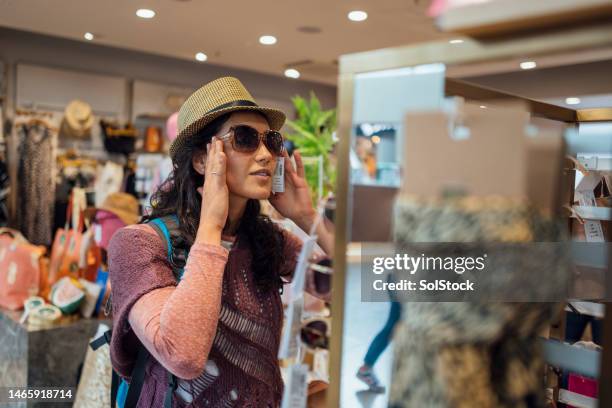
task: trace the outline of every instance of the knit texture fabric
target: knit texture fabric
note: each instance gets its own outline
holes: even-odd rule
[[[229,251],[221,246],[195,244],[190,251],[183,278],[177,285],[162,241],[149,226],[139,225],[125,228],[117,232],[109,245],[109,268],[113,297],[113,335],[111,343],[111,357],[114,367],[122,377],[130,378],[139,344],[144,344],[153,356],[147,365],[145,381],[137,407],[161,407],[166,393],[168,369],[187,378],[179,378],[179,386],[173,397],[173,407],[280,407],[283,388],[277,357],[283,318],[283,308],[277,287],[264,292],[256,286],[250,265],[252,256],[245,240],[238,240]],[[284,264],[280,273],[290,272],[294,269],[302,242],[290,233],[285,233]],[[198,373],[193,370],[200,365],[189,362],[206,357],[203,371]],[[147,316],[145,308],[152,312]],[[211,338],[212,344],[205,343]]]

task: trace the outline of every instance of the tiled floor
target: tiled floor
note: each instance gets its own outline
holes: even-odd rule
[[[347,288],[345,310],[341,389],[341,408],[378,408],[387,407],[388,393],[382,394],[377,394],[367,391],[367,386],[356,378],[355,374],[362,363],[370,342],[384,325],[387,319],[390,303],[376,302],[361,302],[361,288],[359,264],[351,264],[347,272]],[[390,383],[393,350],[391,344],[380,357],[375,367],[375,371],[382,383],[388,387]]]

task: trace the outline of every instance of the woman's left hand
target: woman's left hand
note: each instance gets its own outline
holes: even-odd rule
[[[297,169],[294,169],[286,150],[282,154],[285,159],[285,183],[284,192],[280,193],[275,193],[270,196],[269,201],[281,215],[292,220],[303,230],[308,232],[314,220],[316,212],[312,204],[311,192],[305,178],[305,172],[304,167],[300,153],[297,150],[294,154]]]

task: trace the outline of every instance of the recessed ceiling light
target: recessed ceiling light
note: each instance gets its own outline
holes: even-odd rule
[[[481,110],[482,109],[486,109],[488,107],[484,105],[480,105]]]
[[[267,45],[272,45],[276,43],[277,42],[277,38],[271,35],[264,35],[259,38],[259,42],[262,44]]]
[[[94,34],[90,33],[91,32],[87,32],[84,34],[84,38],[89,41],[92,41],[94,38]]]
[[[460,44],[464,42],[464,40],[460,39],[454,39],[449,41],[450,44]]]
[[[291,78],[296,79],[300,77],[300,74],[298,70],[294,69],[286,69],[284,73],[285,76]]]
[[[197,52],[199,53],[196,53],[195,58],[197,61],[203,62],[207,60],[207,55],[201,52]]]
[[[355,10],[348,13],[348,16],[349,20],[357,22],[365,21],[368,17],[368,14],[364,11],[359,10]]]
[[[565,103],[569,105],[576,105],[581,103],[581,99],[577,97],[569,97],[565,99]]]
[[[155,11],[154,11],[150,9],[139,9],[136,11],[136,15],[141,18],[148,19],[154,18],[156,14]]]
[[[525,61],[520,63],[520,68],[524,70],[526,70],[536,68],[537,65],[535,61]]]

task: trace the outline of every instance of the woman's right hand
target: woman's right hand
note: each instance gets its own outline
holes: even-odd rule
[[[223,142],[214,137],[211,142],[207,145],[206,162],[203,187],[197,188],[202,196],[202,202],[199,225],[196,239],[201,242],[216,244],[220,243],[221,234],[224,228],[228,216],[229,194],[226,178],[226,168],[227,158],[223,150]]]

